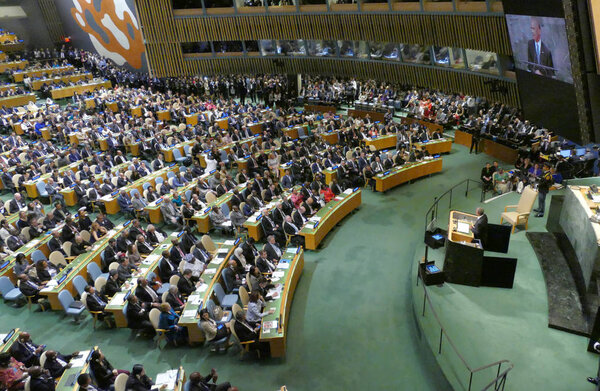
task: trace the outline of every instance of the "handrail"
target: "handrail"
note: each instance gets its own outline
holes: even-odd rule
[[[440,329],[440,334],[438,348],[438,354],[441,354],[443,338],[445,336],[452,349],[469,372],[469,382],[468,391],[471,391],[473,375],[491,367],[498,366],[496,377],[481,389],[481,391],[490,390],[492,386],[495,391],[504,390],[508,374],[514,367],[513,363],[505,359],[496,361],[473,369],[461,354],[445,328],[433,306],[432,301],[425,283],[423,282],[423,288],[424,296],[422,312],[422,316],[425,316],[426,305],[427,303]],[[459,186],[467,182],[466,196],[468,195],[470,182],[481,184],[481,182],[469,179],[465,179],[449,189],[440,196],[435,198],[433,203],[426,213],[426,220],[425,229],[426,231],[430,223],[429,216],[431,213],[431,222],[437,218],[439,202],[447,195],[450,194],[449,209],[452,203],[452,191]],[[417,286],[421,277],[421,273],[419,272],[417,278]],[[503,363],[509,366],[506,369],[502,370]],[[427,261],[427,244],[426,247],[425,256],[424,260]]]
[[[449,205],[450,209],[452,202],[452,193],[454,189],[460,186],[466,182],[467,184],[465,194],[467,197],[469,190],[469,184],[472,182],[481,186],[484,184],[476,180],[470,179],[466,179],[456,184],[439,196],[434,198],[434,202],[433,203],[426,213],[425,222],[425,230],[427,230],[428,225],[437,218],[439,202],[447,195],[450,194]],[[482,190],[481,201],[483,201],[484,193]],[[431,212],[431,220],[428,218]]]

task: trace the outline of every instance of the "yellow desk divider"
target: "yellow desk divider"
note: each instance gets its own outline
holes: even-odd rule
[[[274,284],[281,284],[279,288],[273,288],[271,293],[276,294],[273,300],[267,302],[264,311],[267,312],[272,309],[274,312],[262,318],[260,334],[260,341],[269,343],[270,347],[271,357],[284,357],[286,352],[287,330],[290,310],[297,283],[302,273],[304,264],[304,253],[302,247],[297,248],[287,248],[271,277]]]
[[[82,374],[90,372],[89,364],[92,352],[98,349],[97,346],[92,349],[80,351],[77,356],[71,359],[69,363],[70,365],[63,373],[56,385],[55,391],[70,391],[79,390],[79,387],[77,383],[77,378]]]
[[[331,131],[320,133],[320,137],[327,143],[331,145],[337,144],[339,141],[339,131],[333,131],[329,130]]]
[[[47,297],[53,310],[61,310],[62,308],[58,299],[58,294],[64,290],[68,290],[74,297],[77,293],[72,283],[75,276],[80,275],[87,279],[87,265],[92,262],[97,263],[100,267],[101,259],[101,254],[108,244],[109,238],[116,238],[130,225],[131,221],[127,221],[111,230],[103,237],[98,241],[92,245],[91,250],[78,256],[54,277],[40,292],[40,294]]]
[[[214,285],[219,281],[225,290],[221,275],[222,270],[227,267],[228,261],[239,244],[240,240],[239,238],[235,240],[228,240],[222,243],[216,243],[218,248],[217,253],[213,258],[204,271],[201,277],[204,281],[204,284],[197,288],[195,292],[190,295],[187,300],[178,324],[188,329],[189,341],[193,343],[203,342],[205,338],[203,332],[198,326],[200,309],[205,308],[206,304],[213,294],[214,290]],[[219,302],[215,301],[216,305]]]
[[[329,202],[307,221],[299,232],[299,234],[305,237],[305,249],[315,250],[330,230],[347,215],[360,206],[362,199],[361,200],[362,191],[359,187],[354,189],[348,189],[334,198]]]
[[[14,328],[7,333],[5,334],[0,334],[0,353],[8,352],[11,348],[14,343],[18,338],[20,332],[20,328]]]
[[[423,177],[437,172],[441,172],[442,168],[442,157],[425,160],[420,162],[408,163],[394,168],[385,172],[378,174],[374,177],[376,185],[375,186],[377,191],[384,192],[394,187],[407,182],[411,180]]]
[[[170,235],[161,243],[143,260],[139,267],[139,271],[134,274],[131,278],[122,285],[121,292],[116,293],[108,302],[105,310],[113,314],[117,327],[127,327],[126,315],[124,313],[125,306],[130,295],[134,294],[137,287],[137,281],[139,277],[149,278],[147,276],[157,268],[162,256],[162,251],[170,251],[172,244],[172,240],[177,237],[181,236],[182,232],[174,232]]]

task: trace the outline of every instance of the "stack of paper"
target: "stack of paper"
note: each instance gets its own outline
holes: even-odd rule
[[[197,312],[195,309],[190,309],[192,310],[187,310],[183,311],[182,316],[183,317],[195,317],[195,316]]]
[[[207,268],[206,270],[205,268],[204,274],[208,274],[213,275],[216,273],[216,268]]]
[[[228,246],[232,246],[236,243],[235,242],[234,240],[226,240],[224,243],[224,245]]]
[[[199,305],[201,302],[201,296],[197,295],[190,295],[188,299],[188,303],[192,305]]]
[[[284,276],[285,274],[285,272],[281,270],[277,270],[273,272],[272,275],[273,278],[280,278]]]
[[[124,300],[125,294],[124,292],[120,292],[116,294],[115,295],[112,299],[111,302],[112,305],[119,306],[124,304]]]
[[[262,323],[263,329],[273,329],[277,328],[278,322],[279,321],[274,320],[272,321],[267,321]]]
[[[84,351],[80,351],[77,357],[74,358],[70,360],[69,364],[71,364],[71,367],[76,368],[82,367],[86,365],[86,360],[90,352],[91,351],[88,350]]]
[[[227,254],[229,251],[229,249],[225,247],[222,247],[217,250],[218,255],[219,254]]]
[[[343,193],[344,194],[352,194],[353,190],[349,188],[350,189],[346,189]]]
[[[175,387],[175,383],[177,379],[177,375],[178,371],[176,370],[170,370],[164,373],[157,374],[156,381],[156,387],[157,385],[160,389],[160,386],[165,385],[167,390],[173,390]]]
[[[284,263],[280,262],[277,266],[277,269],[289,269],[290,265],[291,264],[286,262]]]

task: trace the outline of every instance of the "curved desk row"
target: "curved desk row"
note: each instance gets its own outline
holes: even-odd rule
[[[134,294],[137,287],[137,282],[138,278],[143,277],[147,279],[150,274],[157,268],[162,257],[162,251],[170,251],[173,239],[179,236],[179,232],[173,232],[149,254],[142,261],[139,267],[139,271],[121,286],[121,291],[115,294],[108,302],[104,310],[112,313],[115,319],[116,327],[127,327],[127,320],[124,311],[127,301],[127,297]]]
[[[77,82],[81,80],[91,80],[94,76],[89,72],[87,73],[83,73],[63,76],[59,76],[51,78],[37,79],[33,80],[31,84],[33,90],[40,90],[43,85],[52,85],[57,84],[62,82],[67,84]]]
[[[4,62],[0,63],[0,73],[3,73],[9,70],[16,69],[25,69],[28,65],[29,64],[27,60],[22,60],[24,61],[18,61]]]
[[[42,77],[43,75],[47,75],[60,74],[66,72],[74,71],[74,68],[71,64],[67,66],[55,67],[50,68],[34,69],[26,69],[21,71],[17,71],[12,74],[13,78],[15,82],[22,82],[26,76],[31,77]]]
[[[35,94],[31,93],[30,94],[26,94],[10,96],[8,97],[0,98],[0,106],[7,107],[7,108],[11,107],[24,106],[32,102],[36,102],[37,98]]]
[[[268,302],[264,310],[266,312],[273,308],[274,313],[264,316],[262,320],[260,334],[260,341],[269,343],[270,347],[271,357],[284,357],[286,352],[287,330],[290,311],[297,283],[302,273],[304,265],[304,253],[301,247],[297,248],[287,248],[278,265],[277,270],[272,273],[272,282],[282,284],[282,292],[273,300]]]
[[[52,99],[58,99],[72,97],[75,93],[82,94],[86,92],[91,92],[98,89],[103,88],[112,88],[112,83],[107,80],[102,81],[98,81],[79,85],[63,87],[63,88],[52,89],[51,92]]]
[[[12,346],[17,340],[19,336],[20,332],[20,328],[16,328],[9,331],[9,332],[4,335],[0,335],[1,336],[0,341],[0,353],[9,352]]]
[[[188,328],[189,343],[194,343],[203,342],[205,339],[203,331],[198,326],[200,310],[206,307],[206,303],[214,296],[214,286],[218,281],[225,290],[221,273],[223,269],[227,267],[228,262],[234,251],[237,247],[240,240],[229,240],[219,244],[216,254],[213,254],[213,258],[204,271],[202,275],[204,282],[196,291],[189,296],[181,315],[178,325]],[[215,304],[219,303],[215,299]]]
[[[413,163],[407,163],[403,165],[375,176],[375,187],[377,191],[384,192],[390,189],[406,182],[442,171],[442,158],[434,158],[434,159]]]
[[[362,190],[358,189],[353,190],[349,189],[345,192],[337,196],[317,212],[311,219],[319,219],[316,227],[309,220],[298,233],[305,237],[305,249],[315,250],[331,229],[347,215],[360,206],[362,199]]]
[[[101,254],[107,246],[109,239],[118,237],[126,228],[130,223],[130,220],[124,224],[121,224],[110,231],[98,241],[92,245],[91,250],[78,256],[73,260],[60,272],[52,279],[53,283],[49,283],[40,291],[40,295],[47,296],[53,310],[59,310],[62,308],[57,295],[63,290],[67,290],[75,297],[77,293],[73,284],[73,280],[75,276],[80,275],[87,279],[87,265],[94,262],[100,266],[101,262]]]

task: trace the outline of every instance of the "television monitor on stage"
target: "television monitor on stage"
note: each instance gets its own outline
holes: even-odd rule
[[[571,66],[569,46],[563,7],[561,0],[503,0],[503,6],[515,64],[515,71],[524,117],[537,126],[542,127],[577,143],[581,142],[575,91]]]

